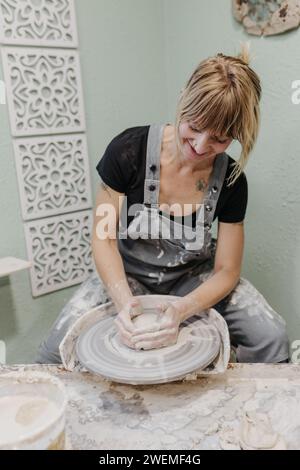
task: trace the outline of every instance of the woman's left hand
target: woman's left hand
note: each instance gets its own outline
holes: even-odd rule
[[[179,332],[179,326],[182,320],[181,312],[175,303],[165,302],[158,305],[158,311],[161,312],[161,319],[159,325],[159,330],[151,332],[146,332],[145,330],[141,329],[135,332],[132,336],[132,340],[135,345],[135,349],[142,349],[146,350],[151,349],[155,349],[176,344]]]

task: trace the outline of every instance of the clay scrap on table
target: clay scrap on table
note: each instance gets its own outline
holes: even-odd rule
[[[271,422],[267,413],[258,412],[254,410],[248,411],[243,410],[242,413],[240,425],[236,428],[226,426],[219,432],[219,441],[221,449],[226,450],[287,450],[287,445],[283,437],[273,429]]]
[[[232,0],[233,14],[236,20],[242,23],[244,27],[249,34],[261,36],[268,36],[282,33],[292,29],[298,28],[300,24],[300,0]]]

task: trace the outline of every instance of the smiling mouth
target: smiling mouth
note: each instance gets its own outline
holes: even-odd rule
[[[206,155],[207,153],[207,152],[200,154],[197,153],[192,146],[188,140],[188,143],[192,152],[195,156],[202,157]]]

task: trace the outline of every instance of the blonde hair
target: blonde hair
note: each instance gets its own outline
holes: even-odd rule
[[[250,61],[249,44],[244,42],[241,47],[241,52],[236,56],[227,56],[221,53],[200,62],[190,77],[181,93],[177,107],[175,125],[175,138],[178,153],[182,153],[182,146],[179,136],[179,126],[182,121],[190,121],[200,129],[208,129],[221,136],[226,135],[240,142],[242,150],[239,160],[232,164],[234,168],[230,175],[228,187],[234,183],[241,174],[246,165],[247,161],[257,139],[260,121],[260,114],[259,103],[261,96],[261,88],[259,76],[248,66]]]

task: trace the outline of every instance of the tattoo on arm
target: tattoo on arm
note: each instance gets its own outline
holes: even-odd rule
[[[106,191],[109,196],[112,197],[110,193],[107,185],[103,182],[101,182],[100,185],[103,190]]]

